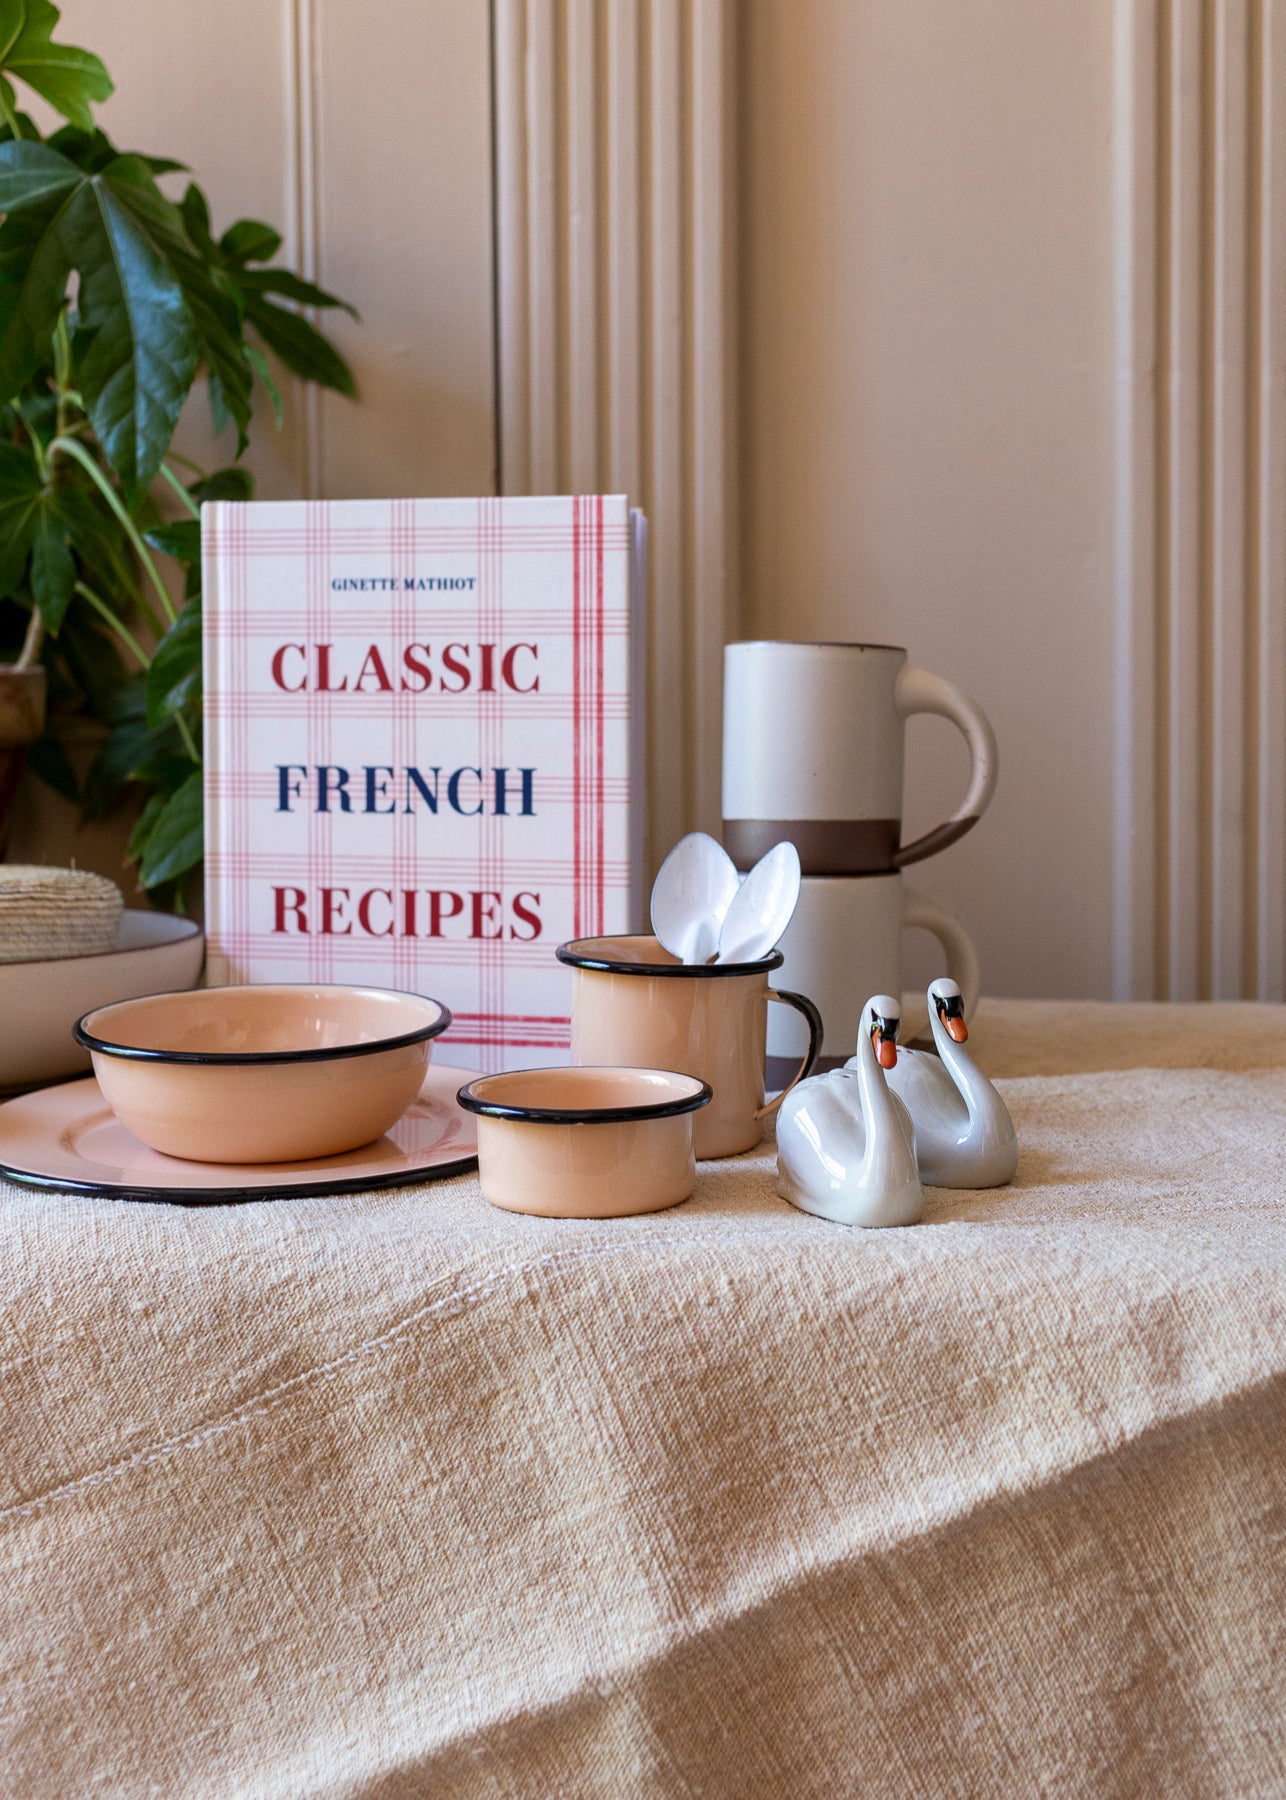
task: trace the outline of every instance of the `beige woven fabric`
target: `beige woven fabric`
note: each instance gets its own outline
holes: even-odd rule
[[[525,1221],[488,1210],[471,1179],[370,1195],[194,1212],[1,1191],[5,1303],[0,1340],[0,1793],[18,1796],[612,1796],[1236,1796],[1286,1793],[1286,1012],[1260,1009],[1073,1009],[992,1003],[974,1031],[985,1059],[1009,1068],[1039,1048],[1045,1073],[1005,1084],[1024,1147],[1018,1184],[1000,1193],[933,1193],[924,1226],[865,1234],[806,1218],[776,1199],[765,1155],[706,1168],[695,1201],[665,1216],[606,1225]],[[1061,1032],[1066,1064],[1142,1052],[1178,1067],[1060,1075],[1049,1070]]]
[[[117,885],[103,876],[79,869],[0,863],[0,963],[61,958],[104,952],[116,944],[123,908],[123,897]]]

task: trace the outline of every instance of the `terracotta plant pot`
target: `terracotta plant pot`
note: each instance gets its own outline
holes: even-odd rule
[[[0,859],[6,854],[18,785],[30,746],[42,734],[45,722],[46,676],[43,667],[23,668],[0,666]]]

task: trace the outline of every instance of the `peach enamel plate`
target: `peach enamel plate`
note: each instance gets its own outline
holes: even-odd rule
[[[417,1098],[386,1135],[356,1150],[311,1161],[252,1166],[200,1163],[173,1158],[145,1147],[119,1123],[92,1077],[47,1088],[0,1104],[0,1176],[43,1190],[138,1201],[196,1205],[350,1193],[431,1179],[475,1168],[477,1151],[476,1120],[455,1102],[458,1088],[477,1077],[471,1071],[431,1065]]]

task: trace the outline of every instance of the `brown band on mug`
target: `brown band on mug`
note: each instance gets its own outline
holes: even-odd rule
[[[893,867],[899,869],[938,853],[956,842],[970,831],[978,821],[978,814],[947,821],[906,846],[899,848],[894,855],[892,861]]]
[[[846,875],[887,872],[894,866],[901,826],[899,819],[835,820],[736,819],[723,821],[724,844],[734,862],[742,869],[749,868],[783,839],[796,845],[804,875]]]

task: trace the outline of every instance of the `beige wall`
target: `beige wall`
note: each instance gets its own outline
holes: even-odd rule
[[[849,637],[907,644],[914,659],[958,681],[988,709],[1000,738],[1002,775],[993,808],[972,836],[910,876],[957,908],[980,944],[986,987],[998,993],[1107,994],[1111,980],[1112,720],[1112,8],[1108,0],[748,0],[743,15],[740,136],[742,260],[741,364],[744,630],[757,636]],[[912,831],[945,815],[963,791],[966,756],[951,726],[936,720],[911,725],[907,797]]]

